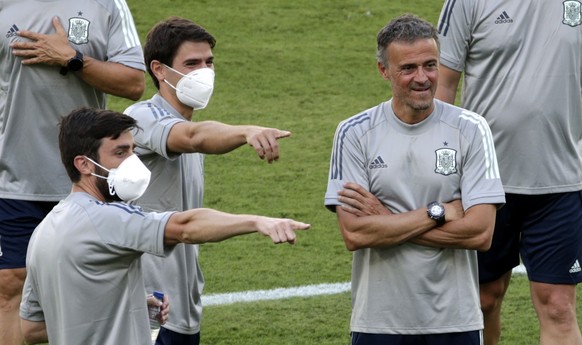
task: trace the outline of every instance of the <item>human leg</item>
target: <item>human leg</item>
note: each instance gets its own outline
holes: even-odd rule
[[[523,233],[521,253],[524,264],[528,272],[532,300],[540,325],[540,344],[545,345],[557,344],[574,345],[582,345],[582,338],[576,315],[576,284],[582,282],[582,271],[579,264],[582,259],[582,192],[564,193],[532,196],[529,204],[532,210]]]
[[[498,343],[501,335],[501,310],[502,302],[510,282],[511,275],[511,271],[508,271],[498,279],[487,283],[480,283],[480,293],[481,307],[484,319],[484,345],[494,345]]]
[[[2,345],[20,345],[24,343],[20,328],[19,308],[21,299],[21,295],[26,275],[25,265],[26,257],[26,251],[30,237],[35,228],[56,203],[50,202],[34,202],[18,200],[0,199],[0,337]]]
[[[484,345],[496,345],[499,341],[501,333],[501,308],[504,297],[509,285],[513,267],[519,266],[519,229],[517,225],[521,216],[519,197],[512,194],[506,194],[506,205],[497,212],[495,228],[491,247],[489,251],[478,253],[481,307],[484,319]]]
[[[0,269],[0,337],[2,344],[11,345],[19,345],[25,343],[21,334],[20,327],[19,306],[20,304],[22,288],[26,274],[25,268],[18,268],[14,269]]]
[[[539,320],[540,326],[540,345],[550,345],[554,344],[571,345],[582,345],[582,336],[578,325],[576,313],[576,285],[537,283],[539,282],[531,282],[530,285],[533,304]]]

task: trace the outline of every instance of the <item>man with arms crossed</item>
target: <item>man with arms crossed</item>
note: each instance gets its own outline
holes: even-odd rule
[[[439,50],[436,30],[431,24],[413,15],[403,15],[388,23],[377,35],[379,73],[392,84],[392,99],[341,122],[335,134],[325,206],[337,213],[340,229],[347,248],[353,252],[352,285],[353,308],[351,321],[352,345],[420,344],[437,345],[480,345],[483,322],[479,307],[476,250],[488,250],[492,236],[496,207],[504,203],[504,195],[499,176],[491,134],[485,121],[479,115],[434,99],[439,69]]]
[[[26,339],[30,344],[48,341],[52,344],[124,344],[151,345],[147,308],[140,259],[144,252],[163,256],[180,242],[191,244],[220,241],[234,236],[257,232],[270,236],[274,243],[294,242],[296,229],[307,229],[309,225],[291,220],[248,215],[236,215],[200,208],[178,212],[144,213],[139,207],[116,201],[131,201],[139,197],[147,187],[151,173],[133,152],[135,145],[131,131],[136,125],[134,118],[112,111],[80,108],[63,119],[59,139],[62,160],[73,184],[71,194],[54,208],[36,229],[31,239],[27,257],[27,275],[21,307],[22,328]]]
[[[497,345],[501,332],[501,304],[510,281],[512,269],[522,261],[527,270],[533,304],[539,320],[541,344],[582,345],[582,338],[576,315],[576,285],[582,281],[582,154],[576,147],[582,139],[582,5],[581,1],[508,0],[458,0],[445,2],[438,25],[442,45],[441,54],[442,67],[436,97],[453,104],[462,72],[464,76],[461,105],[484,116],[490,126],[498,153],[501,176],[508,204],[499,210],[491,250],[479,254],[480,294],[485,323],[485,345]]]
[[[69,0],[47,1],[18,0],[1,2],[0,21],[3,27],[0,43],[0,127],[0,336],[2,345],[20,345],[23,341],[20,333],[18,312],[25,275],[26,250],[32,231],[57,202],[67,196],[71,187],[64,168],[58,161],[59,154],[57,144],[59,118],[80,105],[106,108],[106,94],[137,100],[143,93],[145,85],[143,54],[131,14],[124,0]]]
[[[152,184],[136,203],[148,211],[159,210],[183,210],[202,207],[204,182],[204,154],[219,154],[229,152],[247,143],[254,147],[258,155],[271,163],[279,158],[278,139],[289,136],[289,132],[276,129],[253,126],[232,126],[213,121],[192,122],[193,112],[205,108],[212,94],[214,79],[213,49],[215,45],[215,38],[203,28],[187,19],[173,17],[157,24],[149,31],[144,47],[145,62],[154,84],[160,90],[152,98],[129,107],[125,112],[136,119],[141,129],[134,134],[137,146],[136,152],[152,173]],[[198,246],[182,245],[178,244],[167,258],[147,254],[142,257],[146,287],[149,292],[156,290],[164,291],[173,300],[168,322],[160,329],[156,344],[172,345],[185,344],[200,344],[200,323],[202,312],[201,297],[204,281],[198,261]]]

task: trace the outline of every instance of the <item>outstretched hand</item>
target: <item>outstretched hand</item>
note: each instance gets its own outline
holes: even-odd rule
[[[53,17],[52,22],[56,33],[48,35],[26,30],[22,30],[17,33],[20,37],[28,39],[30,41],[18,41],[11,43],[12,51],[13,55],[23,58],[22,63],[26,65],[39,64],[44,64],[62,66],[75,55],[75,51],[71,46],[68,40],[67,35],[58,17]]]
[[[345,211],[359,217],[373,215],[385,215],[393,213],[380,202],[377,197],[356,183],[349,182],[343,185],[344,189],[338,192],[339,196],[338,200],[342,203],[341,208]]]
[[[291,132],[273,128],[257,127],[252,127],[251,131],[247,135],[247,143],[253,147],[261,159],[266,159],[269,164],[279,159],[279,148],[278,139],[289,137]]]
[[[270,236],[274,244],[284,243],[295,244],[296,240],[295,230],[306,230],[310,228],[310,224],[300,222],[290,219],[260,217],[257,223],[257,230],[261,233],[267,236]]]

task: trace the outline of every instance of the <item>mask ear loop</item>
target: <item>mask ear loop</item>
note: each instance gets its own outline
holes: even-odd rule
[[[102,176],[92,173],[90,174],[92,175],[99,178],[107,179],[107,182],[109,190],[110,195],[113,196],[115,195],[114,187],[112,183],[110,183],[109,178],[106,178]],[[92,159],[86,156],[84,156],[84,157],[97,166],[105,170],[110,174],[111,174],[111,170],[107,169]]]

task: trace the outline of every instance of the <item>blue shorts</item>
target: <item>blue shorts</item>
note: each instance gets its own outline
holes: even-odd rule
[[[35,228],[58,202],[46,202],[5,199],[0,199],[0,269],[5,269],[24,268],[26,261],[26,254],[29,241],[32,234]]]
[[[163,327],[160,327],[160,330],[156,339],[155,345],[200,345],[200,333],[192,334],[191,335],[178,333],[167,329]]]
[[[582,282],[582,271],[579,266],[582,262],[582,191],[577,192],[537,195],[506,194],[506,204],[497,212],[497,216],[492,245],[488,252],[478,252],[480,282],[485,283],[493,281],[520,264],[520,257],[526,269],[530,281],[552,284],[576,284]]]
[[[351,345],[483,345],[482,331],[470,331],[468,332],[419,335],[404,335],[382,334],[376,334],[353,332],[351,334]]]

